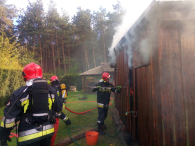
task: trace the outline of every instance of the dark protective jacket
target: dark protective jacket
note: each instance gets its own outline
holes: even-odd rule
[[[59,81],[57,80],[56,80],[51,83],[51,87],[54,88],[62,103],[63,105],[65,98],[63,100],[62,96],[62,92]],[[56,114],[56,118],[60,118],[60,119],[65,121],[67,119],[66,115],[62,112],[60,114]]]
[[[5,122],[5,117],[3,120],[0,127],[0,135],[1,139],[7,139],[11,130],[13,129],[14,124],[20,120],[18,131],[18,145],[26,145],[40,140],[44,138],[52,136],[54,133],[54,124],[50,124],[49,121],[40,127],[39,129],[27,121],[26,114],[29,104],[29,88],[27,89],[27,85],[22,87],[14,91],[10,98],[10,101],[8,105],[4,110],[4,116],[6,116],[7,115],[6,121]],[[48,97],[48,108],[50,111],[52,107],[55,112],[61,112],[62,110],[62,103],[57,95],[55,90],[49,86],[48,88],[49,92]],[[20,96],[23,91],[24,93],[17,102],[17,100],[19,96]],[[5,127],[7,128],[4,128],[4,121],[5,123]],[[8,111],[10,112],[7,116]],[[27,90],[24,92],[25,88]]]
[[[51,87],[54,88],[57,93],[57,94],[62,101],[62,92],[59,81],[57,80],[56,80],[51,83]]]
[[[93,92],[97,91],[97,103],[101,105],[101,104],[108,105],[110,101],[111,90],[113,92],[115,92],[116,88],[112,88],[115,87],[111,84],[107,82],[106,82],[103,81],[98,83],[94,86],[109,87],[113,87],[111,88],[104,88],[106,89],[102,88],[101,89],[95,88],[93,88],[92,91]]]

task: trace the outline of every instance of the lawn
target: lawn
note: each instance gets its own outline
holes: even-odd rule
[[[61,119],[60,122],[56,139],[55,143],[58,143],[63,141],[69,138],[69,134],[68,130],[70,127],[71,135],[72,137],[85,132],[89,130],[97,127],[96,125],[97,121],[98,113],[97,109],[88,112],[84,114],[74,114],[70,112],[66,109],[64,109],[64,113],[68,116],[72,123],[70,126],[66,126],[64,122]],[[71,110],[75,112],[82,112],[96,107],[97,103],[95,102],[79,102],[79,103],[76,101],[96,101],[96,94],[87,94],[87,99],[85,100],[80,100],[78,99],[84,97],[83,93],[79,91],[77,92],[68,92],[68,97],[67,102],[77,102],[75,103],[66,103],[66,106]],[[97,146],[108,146],[112,144],[115,146],[121,146],[122,144],[116,135],[116,137],[110,137],[106,135],[103,136],[101,135],[98,136],[98,141]],[[111,114],[110,110],[114,108],[113,99],[111,102],[112,104],[109,109],[108,116],[105,122],[108,128],[105,132],[109,134],[110,135],[115,135],[116,131],[115,129],[115,125],[113,123],[111,118]],[[75,141],[81,146],[86,146],[86,138],[82,139]],[[11,142],[8,143],[9,146],[16,146],[16,138],[14,137]],[[3,117],[3,109],[1,106],[0,111],[0,117]],[[77,146],[76,142],[71,144],[68,145],[70,146]],[[15,133],[15,129],[11,132]]]

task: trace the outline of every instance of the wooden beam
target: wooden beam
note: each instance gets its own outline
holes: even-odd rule
[[[84,94],[84,76],[82,76],[82,91]]]
[[[56,146],[65,146],[73,142],[74,141],[70,138],[71,139],[66,139],[66,140],[60,143],[53,145]],[[71,138],[75,139],[73,140],[78,140],[83,138],[86,137],[85,134],[87,132],[80,134]],[[91,129],[90,131],[97,131],[97,128],[93,128],[95,129]]]

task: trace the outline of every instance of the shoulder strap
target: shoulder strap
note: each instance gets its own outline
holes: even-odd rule
[[[28,108],[30,113],[32,114],[32,107],[33,109],[32,104],[32,87],[29,92],[29,108]]]

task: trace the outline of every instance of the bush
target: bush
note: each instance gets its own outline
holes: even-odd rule
[[[71,89],[70,88],[70,86],[77,86],[77,90],[80,91],[78,90],[82,90],[82,77],[77,74],[67,74],[65,75],[60,79],[60,83],[64,83],[66,86],[67,90]]]
[[[54,74],[44,73],[43,74],[43,78],[47,80],[50,80],[51,77],[55,75]]]
[[[0,106],[2,106],[6,104],[8,102],[9,98],[13,92],[14,91],[22,86],[26,85],[25,84],[25,83],[22,76],[22,70],[18,69],[0,69],[0,99],[1,103],[0,101]]]

